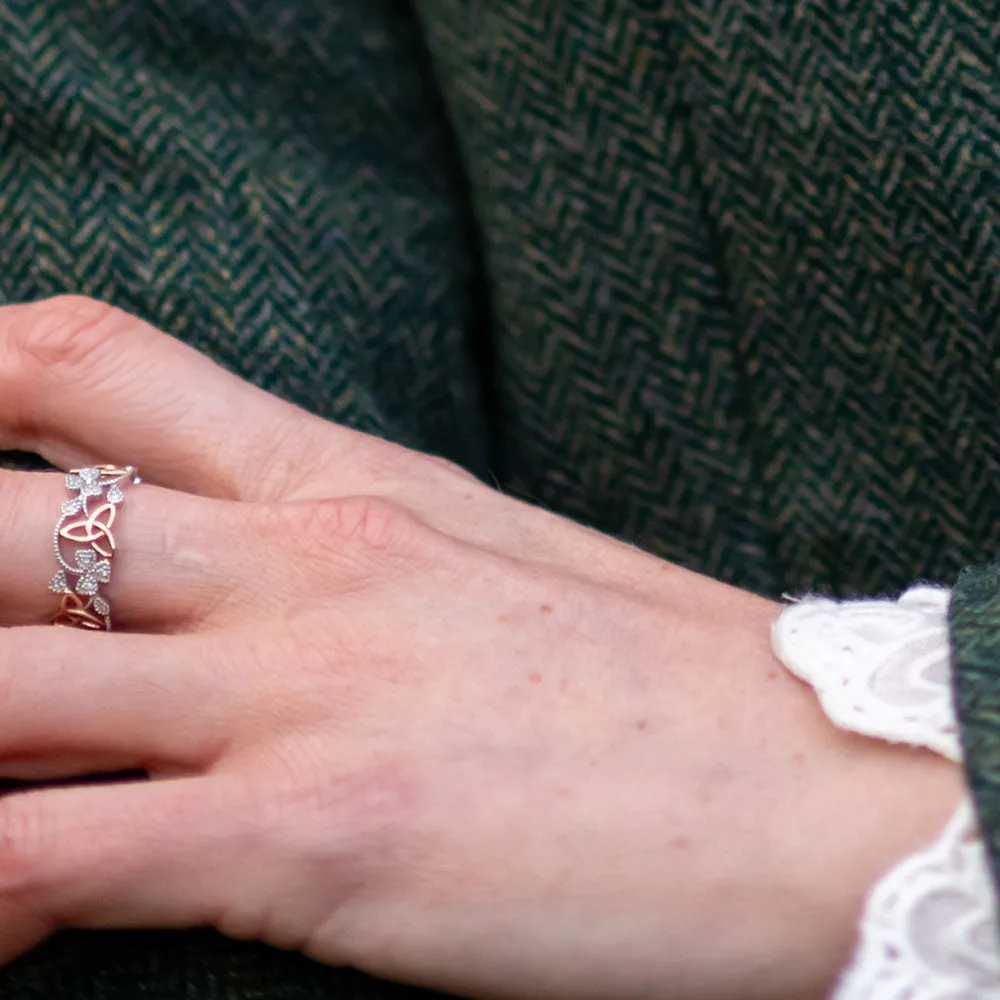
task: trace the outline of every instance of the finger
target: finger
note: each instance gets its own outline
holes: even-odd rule
[[[130,489],[112,528],[116,542],[111,581],[100,589],[111,603],[115,627],[151,630],[180,629],[205,620],[241,577],[243,549],[234,543],[239,537],[237,506],[145,485]],[[70,498],[62,474],[22,473],[0,470],[0,550],[5,554],[0,564],[0,625],[49,623],[59,610],[59,597],[48,588],[59,567],[53,549],[53,532],[60,516],[61,504]],[[64,557],[73,558],[73,553],[86,547],[64,539],[62,546]]]
[[[0,307],[0,447],[37,451],[58,466],[113,462],[138,465],[145,478],[167,487],[207,496],[256,500],[280,499],[314,469],[317,454],[328,455],[361,435],[325,422],[237,378],[197,352],[130,315],[105,304],[79,297],[62,297],[28,305]]]
[[[55,762],[77,760],[77,766],[64,774],[133,768],[162,770],[164,765],[192,768],[211,762],[227,739],[234,715],[233,697],[215,639],[205,636],[155,636],[87,632],[43,626],[0,630],[0,775],[20,778]]]
[[[0,800],[0,960],[8,960],[61,927],[100,928],[165,928],[210,924],[224,898],[221,880],[235,874],[224,862],[219,836],[232,824],[223,782],[202,778],[184,778],[161,781],[52,789],[14,794]]]

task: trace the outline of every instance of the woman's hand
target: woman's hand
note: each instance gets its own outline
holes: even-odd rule
[[[132,317],[83,299],[0,309],[0,446],[35,450],[63,467],[106,461],[135,463],[151,485],[137,488],[121,515],[112,596],[119,632],[105,635],[38,626],[53,614],[51,531],[66,493],[61,475],[0,473],[0,545],[0,774],[10,777],[65,776],[137,767],[150,770],[152,782],[30,791],[0,799],[0,957],[11,958],[60,927],[168,927],[204,924],[387,976],[485,997],[645,998],[818,996],[847,957],[864,891],[888,864],[938,832],[960,792],[957,770],[931,756],[835,731],[808,691],[771,657],[767,635],[777,607],[502,495],[449,464],[321,421],[250,387]]]

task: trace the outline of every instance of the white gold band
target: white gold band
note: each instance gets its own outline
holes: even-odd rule
[[[48,588],[62,598],[59,612],[53,620],[54,625],[92,630],[111,630],[111,606],[100,590],[101,585],[110,583],[116,544],[112,529],[120,506],[127,497],[121,486],[127,482],[137,486],[141,481],[134,466],[103,465],[71,470],[66,476],[66,487],[75,495],[63,503],[53,537],[53,548],[59,567]],[[77,546],[68,559],[69,545]]]

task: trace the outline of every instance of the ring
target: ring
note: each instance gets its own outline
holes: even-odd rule
[[[53,548],[59,567],[48,588],[62,598],[59,612],[51,624],[59,626],[112,631],[110,602],[100,593],[100,585],[110,583],[116,544],[112,530],[119,506],[127,499],[121,486],[127,481],[139,486],[141,481],[134,466],[102,465],[70,470],[65,479],[67,489],[76,494],[62,504],[61,515],[54,531]],[[71,560],[66,557],[66,543],[77,544]]]

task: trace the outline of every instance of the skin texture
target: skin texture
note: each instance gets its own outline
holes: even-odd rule
[[[63,468],[93,462],[135,463],[150,484],[134,490],[116,527],[120,549],[110,590],[119,632],[91,634],[43,626],[52,613],[50,532],[65,491],[60,475],[0,473],[0,776],[67,776],[134,767],[149,769],[151,782],[29,791],[0,799],[0,961],[26,950],[59,927],[166,927],[207,925],[387,976],[485,998],[822,997],[848,957],[865,890],[891,863],[936,836],[961,794],[959,769],[931,755],[838,731],[824,718],[812,694],[773,659],[767,635],[779,606],[671,565],[566,520],[503,496],[450,464],[318,420],[253,388],[130,316],[83,298],[0,309],[0,446],[35,450]]]

